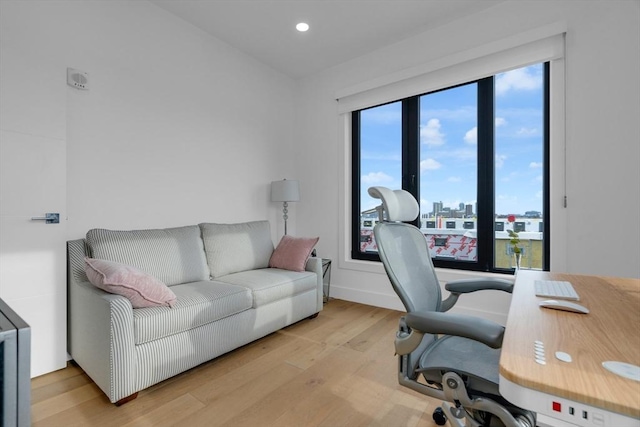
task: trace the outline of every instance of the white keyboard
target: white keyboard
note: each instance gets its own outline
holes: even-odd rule
[[[566,281],[540,280],[535,280],[535,290],[536,296],[579,301],[580,298],[570,282]]]

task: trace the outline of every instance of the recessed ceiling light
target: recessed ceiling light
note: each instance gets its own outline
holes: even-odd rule
[[[296,25],[296,29],[300,32],[305,32],[309,29],[309,25],[307,23],[301,22]]]

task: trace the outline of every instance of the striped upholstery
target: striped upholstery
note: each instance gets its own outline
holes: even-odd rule
[[[137,364],[136,387],[141,390],[230,351],[306,318],[316,311],[316,292],[311,291],[288,299],[279,300],[257,309],[246,310],[235,315],[177,334],[136,346],[137,360],[146,362]]]
[[[87,242],[94,258],[103,259],[117,262],[135,267],[157,278],[168,286],[209,279],[209,273],[198,226],[186,226],[186,227],[150,230],[116,231],[101,229],[90,230],[87,234]]]
[[[274,249],[271,238],[269,222],[265,220],[235,224],[223,224],[205,223],[200,225],[206,253],[207,261],[213,279],[237,272],[268,267],[270,257]]]
[[[310,272],[296,272],[272,268],[252,270],[232,274],[218,278],[217,280],[241,286],[250,289],[253,295],[253,309],[280,299],[287,299],[299,294],[313,290],[317,287],[317,274]]]
[[[260,221],[256,223],[223,225],[203,224],[202,232],[207,235],[207,248],[217,253],[213,258],[207,259],[199,225],[172,229],[128,231],[91,230],[85,239],[68,241],[68,349],[71,356],[104,392],[111,402],[116,402],[150,386],[303,319],[322,310],[322,273],[320,259],[309,259],[306,273],[264,268],[253,270],[257,266],[266,267],[273,249],[268,222]],[[133,309],[129,300],[121,296],[107,293],[88,283],[84,268],[84,256],[119,262],[136,267],[171,285],[178,299],[174,308],[160,307]],[[212,273],[228,272],[219,280],[211,281],[207,261],[215,260],[222,262],[219,272],[214,268]]]
[[[173,307],[150,307],[133,310],[135,344],[137,345],[195,328],[207,323],[213,322],[251,308],[252,304],[251,292],[245,288],[224,283],[207,281],[201,281],[172,286],[171,290],[176,294],[177,300]]]
[[[84,239],[79,239],[67,242],[68,256],[68,270],[71,281],[75,283],[86,282],[88,281],[85,271],[84,256],[90,256],[90,251]]]

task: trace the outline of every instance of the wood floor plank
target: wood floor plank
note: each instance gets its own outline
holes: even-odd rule
[[[332,299],[316,319],[307,319],[139,392],[138,398],[120,407],[111,404],[103,393],[80,368],[74,365],[32,380],[32,427],[74,427],[97,426],[104,427],[189,426],[267,427],[376,426],[434,427],[430,413],[441,403],[399,385],[397,381],[397,364],[393,344],[400,312]]]
[[[92,384],[86,384],[82,386],[39,402],[32,405],[32,412],[33,410],[32,421],[36,422],[63,410],[77,405],[102,393],[96,385]]]
[[[32,389],[31,400],[32,404],[36,404],[43,401],[88,384],[93,384],[91,380],[85,375],[72,375],[74,376],[63,377],[58,381],[52,382],[48,384]]]
[[[232,426],[251,426],[263,424],[270,425],[299,425],[292,420],[286,423],[280,418],[294,406],[304,406],[307,401],[313,401],[321,390],[331,389],[332,386],[342,380],[344,371],[354,370],[366,362],[365,358],[352,350],[343,347],[336,350],[317,362],[301,373],[282,385],[270,395],[255,403],[245,411],[229,421],[227,425]],[[336,369],[337,365],[341,369]]]
[[[230,419],[244,412],[256,402],[267,396],[300,373],[300,369],[287,364],[283,363],[277,367],[264,372],[260,381],[248,382],[232,391],[224,390],[216,390],[211,394],[203,395],[201,388],[193,392],[199,395],[198,399],[207,403],[204,408],[184,419],[185,425],[205,425],[214,426],[223,425]]]
[[[156,427],[171,426],[182,421],[185,418],[203,408],[205,405],[190,394],[184,394],[150,412],[127,423],[122,425],[122,427]]]
[[[66,378],[70,378],[76,376],[82,376],[84,373],[81,368],[73,364],[69,364],[65,369],[58,370],[53,372],[49,374],[36,377],[31,380],[31,386],[33,390],[58,382]]]
[[[371,348],[383,338],[387,336],[392,329],[394,337],[401,313],[393,311],[390,311],[370,326],[344,344],[355,350],[365,351]]]
[[[431,418],[433,411],[437,405],[426,399],[423,395],[407,393],[399,389],[394,391],[386,401],[382,405],[374,416],[370,426],[375,427],[391,427],[395,426],[410,427],[424,426],[427,420],[431,423]],[[429,417],[423,417],[426,413]]]

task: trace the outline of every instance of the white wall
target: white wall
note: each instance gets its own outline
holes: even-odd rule
[[[11,62],[3,64],[2,87],[2,127],[26,135],[49,138],[66,144],[68,232],[56,245],[63,251],[65,240],[83,237],[88,229],[96,227],[122,229],[178,226],[206,222],[231,222],[261,219],[271,220],[274,242],[282,233],[281,207],[269,201],[270,181],[294,177],[292,126],[294,81],[145,1],[2,1],[2,60]],[[64,329],[65,287],[63,272],[51,286],[61,298],[41,298],[32,311],[61,312],[62,325],[35,323],[34,337],[53,337],[57,348],[66,348]],[[90,73],[89,91],[80,91],[66,86],[66,67],[72,67]],[[291,207],[290,229],[296,230],[295,206]],[[4,247],[10,247],[7,236],[1,236]],[[51,356],[38,349],[38,357],[47,358]],[[9,286],[13,283],[3,283],[3,293]],[[39,367],[34,375],[45,373]],[[59,265],[64,269],[64,256]]]
[[[74,17],[69,37],[68,64],[91,73],[91,90],[87,92],[68,90],[69,236],[83,236],[90,227],[129,228],[174,226],[204,222],[229,222],[270,218],[277,226],[277,207],[269,201],[269,181],[291,176],[293,168],[291,154],[292,81],[147,2],[82,2],[79,9],[73,1]],[[85,41],[74,40],[74,33],[89,34]]]
[[[147,2],[3,1],[4,19],[21,23],[5,42],[22,51],[21,64],[25,69],[38,68],[49,77],[46,82],[23,86],[20,96],[41,105],[46,112],[21,118],[24,129],[52,128],[43,132],[66,136],[68,159],[68,238],[82,237],[92,227],[133,228],[192,224],[201,221],[237,221],[268,218],[280,224],[280,208],[269,201],[269,181],[293,176],[292,147],[293,84],[292,80]],[[91,90],[81,91],[66,86],[66,66],[89,72]]]
[[[331,290],[335,297],[395,308],[402,308],[380,266],[365,262],[349,262],[349,242],[343,226],[344,210],[349,211],[349,167],[344,165],[350,148],[343,145],[343,131],[335,97],[338,91],[486,44],[561,21],[567,25],[566,56],[567,210],[560,209],[559,200],[552,201],[558,220],[569,224],[552,235],[556,249],[552,261],[553,268],[575,273],[640,277],[640,120],[640,1],[576,1],[571,0],[548,2],[526,1],[508,1],[475,15],[434,29],[320,73],[298,82],[296,130],[301,179],[314,182],[312,190],[315,204],[301,206],[298,212],[301,233],[321,235],[318,249],[322,256],[334,259]],[[461,310],[500,320],[505,317],[509,301],[504,295],[490,293],[486,295],[463,296],[459,303]],[[468,275],[442,270],[438,273],[444,281]]]

